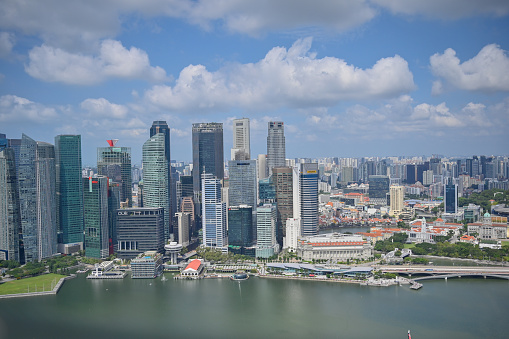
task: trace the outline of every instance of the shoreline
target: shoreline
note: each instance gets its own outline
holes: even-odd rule
[[[77,274],[71,274],[71,275],[61,278],[57,283],[54,288],[50,291],[37,292],[23,293],[12,294],[0,295],[0,299],[6,299],[24,297],[38,296],[45,295],[56,295],[65,281],[71,279],[76,278]]]

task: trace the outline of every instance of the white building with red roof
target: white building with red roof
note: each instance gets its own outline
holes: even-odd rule
[[[199,277],[203,271],[204,267],[202,260],[198,259],[195,259],[191,261],[181,273],[181,276],[185,278],[195,278],[195,279]]]

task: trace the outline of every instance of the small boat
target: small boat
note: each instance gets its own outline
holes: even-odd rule
[[[416,283],[412,284],[410,288],[414,290],[416,290],[420,289],[423,285],[419,283],[414,282]]]
[[[161,280],[162,281],[167,281],[167,279],[164,275],[163,273]]]

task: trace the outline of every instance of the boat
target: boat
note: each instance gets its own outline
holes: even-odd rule
[[[167,279],[164,275],[163,273],[161,280],[162,281],[167,281]]]
[[[239,281],[246,280],[250,277],[249,276],[246,272],[242,271],[237,271],[236,273],[230,276],[230,279],[232,280]]]
[[[414,290],[418,290],[418,289],[422,288],[423,285],[419,283],[415,282],[414,282],[411,286],[410,288]]]

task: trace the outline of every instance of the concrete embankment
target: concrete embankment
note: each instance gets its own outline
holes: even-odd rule
[[[75,274],[70,274],[72,275],[61,278],[51,291],[37,292],[24,293],[12,294],[4,295],[0,295],[0,299],[16,298],[21,297],[39,296],[44,295],[56,295],[59,290],[63,284],[65,280],[67,280],[75,278],[76,276]]]

